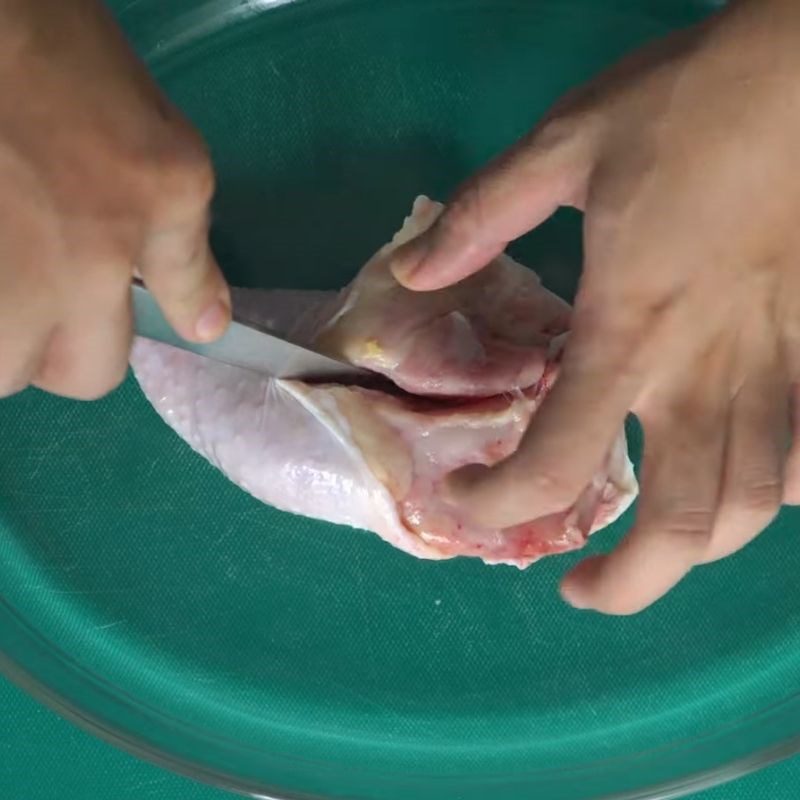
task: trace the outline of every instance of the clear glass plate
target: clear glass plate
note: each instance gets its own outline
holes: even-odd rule
[[[666,798],[724,780],[799,749],[800,621],[798,512],[786,511],[768,533],[736,558],[698,570],[661,604],[634,619],[610,619],[570,610],[556,598],[557,579],[579,556],[550,559],[523,572],[461,560],[437,563],[416,561],[369,535],[279,513],[234,488],[164,427],[131,381],[99,404],[82,405],[30,392],[0,404],[0,665],[12,678],[79,723],[133,752],[189,775],[232,789],[281,798],[347,797],[368,800]],[[213,243],[231,278],[241,285],[339,287],[394,229],[419,191],[441,198],[465,175],[528,128],[559,94],[638,42],[700,17],[710,6],[699,1],[349,0],[174,2],[117,2],[125,27],[170,94],[205,132],[220,174]],[[565,297],[573,291],[580,261],[580,219],[565,212],[516,248]],[[589,550],[609,549],[630,521],[629,515],[613,530],[595,538]]]

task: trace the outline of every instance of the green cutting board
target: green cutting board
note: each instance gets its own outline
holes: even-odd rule
[[[160,423],[131,380],[120,391],[90,407],[30,392],[0,404],[0,590],[9,605],[0,607],[2,648],[32,676],[134,747],[147,747],[195,772],[205,768],[291,789],[409,800],[403,784],[383,781],[387,773],[416,780],[415,800],[499,797],[525,800],[533,772],[565,797],[601,796],[626,781],[636,786],[716,765],[772,743],[768,726],[744,725],[715,752],[683,753],[656,773],[627,766],[626,756],[734,723],[786,698],[800,682],[800,625],[798,511],[789,511],[744,554],[697,571],[658,606],[631,620],[576,613],[557,600],[557,580],[580,556],[551,559],[523,572],[465,561],[417,562],[368,535],[278,513],[231,486]],[[165,88],[207,135],[219,172],[213,242],[223,266],[238,284],[337,287],[392,233],[417,191],[439,196],[530,126],[561,92],[638,43],[699,17],[714,4],[700,0],[309,0],[293,3],[234,0],[120,0],[116,6],[136,46],[150,58]],[[11,693],[7,710],[21,709],[2,735],[13,798],[35,798],[35,781],[62,797],[159,796],[189,796],[191,786],[85,739]],[[569,298],[580,266],[580,218],[566,212],[515,247],[524,260],[537,266],[547,284]],[[610,547],[623,533],[630,517],[590,543],[592,553]],[[797,720],[785,712],[776,740],[797,731]],[[584,760],[599,764],[589,779],[573,777]],[[445,798],[432,776],[460,787]],[[73,751],[58,737],[75,737]]]

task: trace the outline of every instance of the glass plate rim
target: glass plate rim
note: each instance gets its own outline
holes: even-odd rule
[[[138,758],[182,776],[222,790],[265,800],[329,800],[325,795],[295,791],[254,781],[174,755],[101,719],[98,715],[79,706],[38,679],[0,648],[0,674],[45,706],[93,736]],[[780,762],[800,753],[800,732],[719,765],[694,771],[678,777],[618,793],[607,794],[595,800],[672,800],[721,785]],[[749,721],[772,718],[775,714],[797,716],[792,710],[800,712],[800,691],[785,700],[737,721],[725,731],[724,738],[737,737],[741,730],[740,725]],[[696,737],[640,753],[631,754],[632,758],[650,754],[679,752],[716,734],[712,732],[706,737]],[[600,768],[604,765],[627,760],[618,757],[603,761],[595,761],[580,768]],[[52,656],[53,649],[47,640],[42,639]],[[564,775],[575,771],[566,768]]]

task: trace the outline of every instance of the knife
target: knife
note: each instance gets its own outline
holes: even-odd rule
[[[368,380],[375,373],[335,359],[289,341],[275,332],[266,329],[238,316],[234,307],[232,322],[226,332],[218,341],[202,344],[187,341],[176,334],[163,315],[154,297],[140,280],[136,279],[133,284],[134,329],[139,336],[160,342],[217,361],[255,371],[273,378],[346,382],[350,383]]]

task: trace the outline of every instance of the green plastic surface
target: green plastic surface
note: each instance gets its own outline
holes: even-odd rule
[[[30,800],[173,800],[233,800],[230,793],[187,780],[129,756],[86,734],[60,719],[0,678],[0,706],[6,726],[0,734],[0,797]],[[796,758],[731,783],[692,796],[686,800],[796,800],[800,776],[800,759]]]
[[[736,558],[698,570],[666,600],[634,619],[611,619],[567,609],[556,596],[557,578],[581,556],[548,560],[523,572],[469,561],[421,562],[399,553],[373,536],[278,513],[233,487],[167,430],[131,382],[98,404],[82,405],[30,392],[0,404],[0,643],[12,676],[120,745],[207,780],[250,791],[387,800],[418,798],[577,800],[615,795],[646,796],[654,785],[694,786],[726,777],[793,750],[800,717],[795,696],[800,676],[798,512],[786,512],[770,532]],[[560,93],[641,41],[703,16],[711,3],[666,1],[552,0],[337,0],[174,2],[117,3],[123,23],[169,93],[207,135],[220,176],[212,242],[230,278],[241,285],[339,287],[394,229],[419,191],[443,198],[459,180],[527,129]],[[514,248],[560,294],[571,296],[580,264],[580,219],[565,212]],[[593,553],[614,545],[629,516],[591,543]]]

